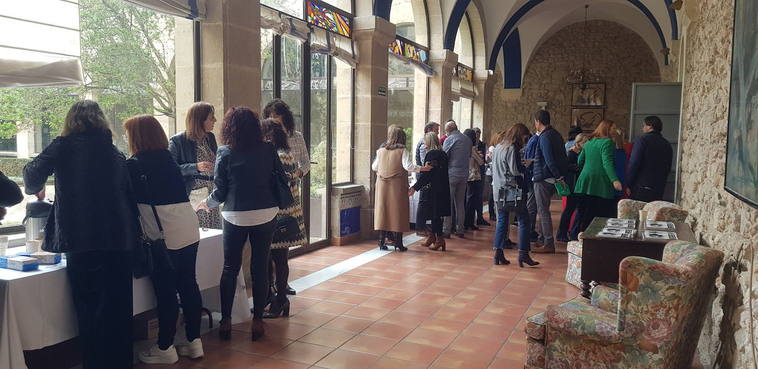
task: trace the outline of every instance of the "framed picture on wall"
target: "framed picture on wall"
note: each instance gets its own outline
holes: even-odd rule
[[[572,83],[572,101],[571,105],[574,107],[605,107],[605,83]]]
[[[580,127],[584,132],[591,132],[595,130],[597,126],[604,118],[604,108],[572,108],[572,121],[571,125]]]
[[[758,25],[755,21],[758,17],[758,2],[751,0],[736,0],[735,5],[730,103],[728,127],[725,180],[725,189],[738,198],[753,206],[758,208],[758,144],[758,89],[758,50],[755,46],[758,42]]]

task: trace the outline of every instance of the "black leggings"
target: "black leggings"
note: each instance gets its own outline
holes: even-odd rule
[[[288,248],[280,248],[276,249],[272,249],[270,254],[272,263],[274,269],[272,275],[273,276],[278,299],[283,301],[286,297],[286,293],[289,273],[288,258]]]
[[[483,205],[482,195],[483,189],[481,180],[476,181],[469,181],[467,188],[465,206],[465,213],[464,226],[474,226],[477,220],[476,210],[479,210],[479,216],[481,216],[481,209]]]
[[[595,217],[604,217],[611,218],[615,217],[617,212],[616,208],[617,200],[615,199],[608,199],[589,195],[585,195],[580,198],[578,206],[580,219],[580,231],[582,232],[586,230],[586,229]]]
[[[173,344],[176,331],[179,308],[179,303],[177,299],[177,292],[180,297],[184,320],[187,341],[192,341],[200,336],[200,328],[202,308],[202,301],[195,273],[198,248],[197,242],[178,250],[168,250],[168,254],[172,264],[171,267],[158,267],[151,273],[151,278],[157,299],[157,306],[159,322],[159,332],[158,345],[160,349],[165,350]]]
[[[276,220],[274,219],[266,223],[254,226],[236,226],[224,220],[223,225],[224,257],[224,265],[220,283],[221,307],[222,319],[230,319],[236,288],[236,282],[242,263],[242,253],[245,243],[249,238],[251,246],[251,273],[253,281],[253,318],[258,320],[262,318],[268,295],[269,287],[269,265],[270,247]]]

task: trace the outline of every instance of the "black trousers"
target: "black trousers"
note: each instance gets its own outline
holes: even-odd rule
[[[176,330],[179,308],[178,294],[181,300],[187,341],[192,341],[200,336],[200,328],[202,309],[202,300],[195,274],[198,248],[198,242],[178,250],[168,250],[171,266],[158,268],[151,274],[151,278],[157,299],[159,327],[158,347],[164,350],[173,344]]]
[[[663,189],[654,189],[650,187],[642,186],[635,186],[632,190],[630,198],[639,201],[650,202],[664,199],[663,198]]]
[[[251,274],[253,281],[253,319],[262,319],[264,309],[266,304],[269,291],[269,266],[270,248],[274,229],[277,221],[273,218],[270,222],[254,226],[236,226],[224,220],[223,225],[224,257],[224,264],[220,284],[222,319],[230,319],[236,288],[236,281],[240,271],[242,262],[242,253],[245,243],[249,238],[251,246]]]
[[[567,197],[566,206],[562,213],[557,234],[560,236],[567,236],[569,233],[569,227],[571,220],[571,218],[577,208],[579,203],[580,195],[572,194]],[[576,223],[579,219],[578,217],[575,220]]]
[[[279,249],[272,249],[270,255],[272,263],[274,267],[274,280],[278,298],[283,301],[286,297],[286,292],[289,274],[288,257],[289,248],[281,248]]]
[[[467,187],[465,207],[466,207],[465,212],[464,226],[471,226],[475,225],[476,217],[475,213],[477,209],[481,209],[483,202],[482,197],[482,193],[483,189],[481,180],[477,181],[469,181]]]
[[[82,368],[87,369],[97,369],[110,368],[115,369],[132,368],[132,319],[133,313],[131,252],[113,251],[86,251],[67,253],[67,272],[71,287],[72,296],[78,320],[79,336],[82,353]]]
[[[484,204],[484,193],[485,179],[479,181],[479,187],[480,185],[479,194],[479,200],[476,204],[475,209],[476,214],[475,215],[475,220],[478,224],[478,222],[484,222],[483,206]],[[484,173],[484,171],[481,172]]]
[[[616,216],[617,212],[616,205],[618,200],[614,199],[607,199],[595,196],[587,195],[583,195],[579,201],[580,229],[581,232],[585,231],[586,229],[595,217],[607,217],[612,218]]]

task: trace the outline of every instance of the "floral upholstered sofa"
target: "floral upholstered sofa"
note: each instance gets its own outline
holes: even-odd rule
[[[684,241],[672,241],[666,245],[662,261],[639,257],[627,257],[620,264],[619,290],[604,286],[594,287],[591,301],[579,297],[560,305],[550,305],[545,312],[528,318],[526,330],[528,338],[528,349],[525,369],[564,369],[571,368],[594,369],[677,369],[690,368],[708,306],[712,300],[715,279],[723,259],[723,252]]]
[[[618,218],[631,219],[638,219],[640,210],[647,210],[647,220],[658,221],[685,222],[688,212],[676,204],[664,201],[654,201],[649,203],[627,199],[621,199],[617,206]],[[578,288],[581,288],[581,282],[580,277],[581,273],[582,251],[581,233],[578,241],[572,241],[567,244],[568,264],[565,280]]]

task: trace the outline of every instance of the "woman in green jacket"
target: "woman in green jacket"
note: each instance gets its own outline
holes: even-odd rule
[[[582,196],[579,206],[580,214],[580,230],[584,231],[595,217],[616,217],[616,203],[614,189],[619,190],[623,187],[616,174],[614,164],[615,146],[611,137],[616,128],[615,122],[608,120],[603,120],[591,135],[589,140],[584,146],[578,160],[578,165],[583,168],[575,185],[575,193]]]

